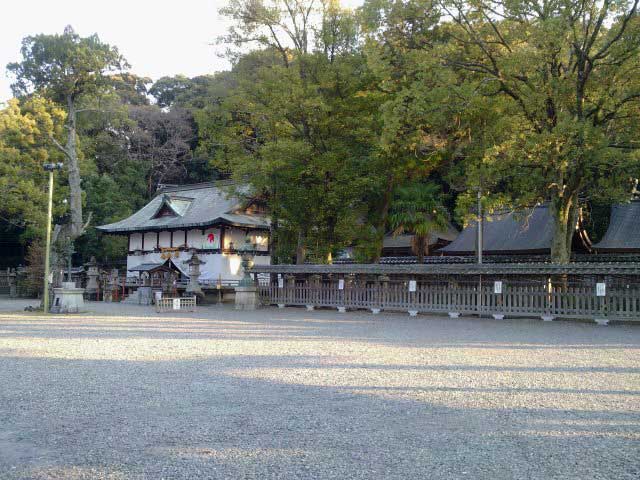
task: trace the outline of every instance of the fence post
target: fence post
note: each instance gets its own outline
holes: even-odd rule
[[[320,275],[314,274],[306,278],[305,282],[307,295],[305,301],[306,299],[306,307],[308,311],[313,311],[314,307],[317,302],[316,294],[319,294],[320,288]]]
[[[347,289],[345,278],[342,276],[339,277],[337,285],[336,298],[337,309],[339,313],[346,313],[346,301],[345,297],[346,293],[346,287]]]
[[[418,312],[416,303],[417,289],[417,281],[412,279],[411,281],[410,279],[407,286],[408,290],[408,314],[413,317],[417,316]]]
[[[553,299],[553,287],[551,277],[547,277],[545,301],[546,311],[541,317],[543,321],[551,321],[555,318],[552,314],[551,310]]]
[[[598,282],[596,285],[596,296],[598,301],[599,311],[599,315],[593,320],[599,325],[608,325],[609,323],[607,308],[607,301],[606,282]]]
[[[390,279],[387,275],[383,274],[378,276],[376,280],[373,293],[374,293],[372,300],[374,304],[380,305],[377,307],[372,307],[370,311],[374,314],[379,314],[381,310],[386,307],[386,302],[388,293],[388,288]]]
[[[460,292],[459,288],[459,284],[456,279],[451,280],[451,278],[448,283],[448,287],[446,291],[447,300],[448,308],[448,316],[451,318],[459,318],[460,314],[459,309],[459,296]]]
[[[504,319],[504,313],[500,312],[501,308],[503,304],[503,291],[504,285],[502,281],[494,281],[493,292],[495,296],[496,302],[496,313],[492,314],[493,318],[497,320],[501,320]]]
[[[295,295],[296,279],[295,275],[291,274],[286,274],[284,278],[284,282],[285,288],[283,297],[284,299],[284,304],[290,304],[290,305],[295,303]]]

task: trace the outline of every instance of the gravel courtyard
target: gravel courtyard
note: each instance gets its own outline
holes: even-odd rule
[[[192,314],[156,314],[148,307],[92,303],[88,315],[46,317],[14,311],[24,305],[0,300],[0,479],[226,479],[640,479],[640,326],[597,326],[581,323],[434,317],[317,311],[265,309],[252,313],[209,307]]]

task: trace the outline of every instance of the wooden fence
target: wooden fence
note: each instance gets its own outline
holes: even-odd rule
[[[571,318],[592,319],[605,324],[612,320],[640,320],[640,284],[611,286],[554,284],[542,282],[479,282],[445,282],[415,281],[387,282],[383,284],[348,285],[342,282],[330,282],[302,283],[282,282],[259,285],[262,303],[282,306],[293,305],[312,307],[331,307],[341,309],[369,309],[376,313],[382,310],[406,311],[413,315],[419,312],[432,313],[446,313],[455,316],[462,314],[473,315],[493,315],[497,318],[504,316],[538,316],[548,320],[556,318]]]
[[[191,297],[161,298],[156,300],[156,312],[161,313],[171,311],[185,311],[194,312],[196,309],[196,296]]]

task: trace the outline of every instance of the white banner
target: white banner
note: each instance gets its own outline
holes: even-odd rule
[[[414,280],[410,280],[409,283],[409,292],[416,292],[417,288],[417,282]]]
[[[338,285],[338,289],[340,290],[344,290],[344,284],[345,286],[344,279],[339,279]]]
[[[602,297],[606,296],[606,285],[603,281],[602,283],[597,283],[596,286],[596,294],[598,297]]]
[[[502,290],[503,284],[502,286],[502,281],[495,281],[494,284],[494,293],[497,294],[502,294]]]

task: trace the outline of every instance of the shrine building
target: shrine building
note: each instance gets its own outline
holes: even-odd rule
[[[482,222],[483,254],[496,256],[500,255],[513,256],[536,255],[549,256],[554,235],[554,223],[552,215],[547,205],[538,205],[529,212],[518,212],[506,211],[493,214]],[[476,221],[472,221],[452,242],[436,251],[436,255],[457,256],[474,255],[477,251],[477,240],[478,226]],[[580,217],[574,228],[572,240],[572,252],[585,253],[591,252],[591,242],[583,226]]]
[[[237,282],[242,276],[240,252],[249,238],[255,265],[266,265],[270,264],[269,247],[270,221],[266,214],[264,204],[251,196],[231,193],[233,183],[226,181],[209,183],[161,187],[154,198],[141,209],[129,217],[117,222],[97,227],[103,233],[128,236],[127,277],[137,277],[142,272],[162,267],[175,269],[184,278],[190,277],[187,263],[195,250],[201,261],[199,282],[205,284],[213,284],[220,281],[226,284]]]

